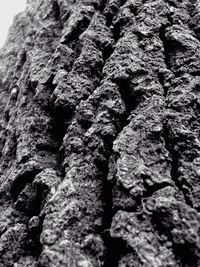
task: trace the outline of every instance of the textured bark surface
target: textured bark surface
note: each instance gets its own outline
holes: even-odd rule
[[[28,267],[111,267],[165,267],[172,266],[185,267],[200,266],[200,99],[200,0],[46,0],[29,0],[26,11],[18,15],[10,31],[6,45],[0,52],[0,123],[1,127],[0,144],[1,159],[0,164],[0,266]]]

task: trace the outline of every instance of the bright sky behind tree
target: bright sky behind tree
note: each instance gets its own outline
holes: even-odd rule
[[[0,48],[4,45],[8,32],[9,28],[12,24],[14,16],[18,13],[26,9],[26,0],[0,0]]]

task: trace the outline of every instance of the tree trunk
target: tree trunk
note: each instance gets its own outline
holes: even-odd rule
[[[0,267],[63,267],[165,267],[174,266],[183,267],[200,266],[200,115],[200,1],[190,0],[41,0],[29,1],[26,11],[16,16],[5,46],[0,50],[0,123],[1,127],[0,146],[1,155],[0,170]]]

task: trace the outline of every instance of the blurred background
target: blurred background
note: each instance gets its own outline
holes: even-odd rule
[[[25,10],[26,4],[26,0],[0,0],[0,48],[4,45],[8,32],[9,28],[12,24],[14,16],[18,13],[24,10]]]

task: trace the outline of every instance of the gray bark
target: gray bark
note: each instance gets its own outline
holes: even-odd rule
[[[101,267],[167,267],[172,266],[185,267],[200,266],[200,112],[200,1],[190,0],[78,0],[28,0],[26,11],[16,16],[5,46],[0,52],[0,123],[1,127],[0,146],[0,266],[28,267]]]

